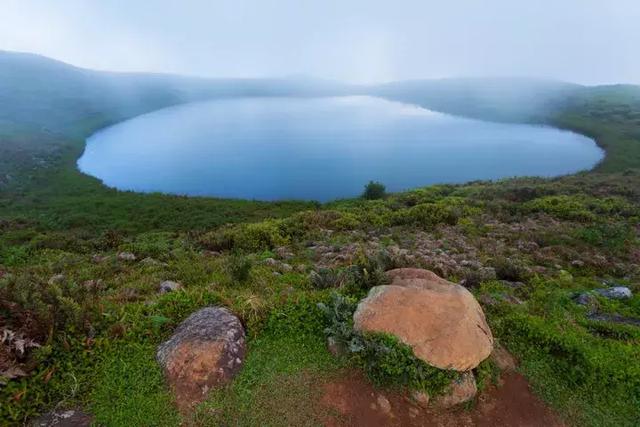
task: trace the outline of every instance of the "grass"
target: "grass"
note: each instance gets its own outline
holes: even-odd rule
[[[89,111],[82,102],[45,103],[34,113],[0,110],[0,324],[43,344],[18,363],[29,373],[0,387],[0,424],[19,425],[50,407],[82,407],[92,412],[100,425],[318,425],[324,415],[316,404],[320,385],[354,364],[332,358],[325,347],[324,320],[315,303],[327,300],[332,291],[348,292],[380,279],[376,265],[426,267],[453,281],[467,279],[484,305],[495,336],[520,358],[521,368],[538,393],[571,425],[640,425],[640,373],[637,362],[640,345],[638,327],[588,319],[586,310],[572,302],[574,293],[602,287],[603,279],[632,287],[634,299],[615,303],[597,296],[597,311],[640,319],[640,229],[640,106],[637,88],[605,87],[573,91],[546,116],[524,117],[519,121],[551,124],[593,136],[608,155],[594,171],[555,179],[525,178],[421,188],[375,200],[351,199],[324,204],[294,201],[274,203],[118,192],[75,170],[87,134],[124,117],[185,100],[169,97],[149,101],[127,113],[100,105]],[[155,349],[185,317],[198,308],[218,304],[230,307],[247,326],[249,350],[243,371],[229,386],[215,393],[185,420],[175,410],[154,357]],[[466,111],[459,105],[442,105],[439,110],[498,120],[513,119],[496,111]],[[277,258],[279,245],[292,252],[290,272],[264,263],[265,258]],[[164,280],[179,281],[185,289],[159,296],[157,286]],[[134,252],[137,261],[118,260],[118,252]],[[16,355],[0,349],[0,363]],[[359,273],[356,285],[344,280],[355,271]],[[311,269],[322,271],[322,280],[309,274]]]

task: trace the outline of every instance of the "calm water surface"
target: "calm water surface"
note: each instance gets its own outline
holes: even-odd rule
[[[124,190],[267,200],[288,199],[310,199],[323,201],[358,195],[369,180],[382,181],[391,192],[436,183],[458,183],[472,180],[534,175],[553,176],[571,173],[590,168],[602,158],[603,153],[590,138],[570,132],[546,127],[491,123],[440,114],[414,106],[375,98],[361,96],[328,98],[238,98],[190,104],[161,110],[132,119],[100,131],[89,138],[84,153],[78,162],[80,170],[101,179],[106,185]]]

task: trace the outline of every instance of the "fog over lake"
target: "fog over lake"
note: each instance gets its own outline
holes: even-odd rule
[[[416,106],[365,96],[325,98],[236,98],[189,104],[165,109],[141,116],[105,129],[89,137],[85,151],[77,163],[82,171],[98,178],[108,185],[122,190],[265,200],[300,199],[325,201],[358,195],[369,180],[383,181],[389,191],[398,191],[436,183],[458,183],[473,180],[535,175],[548,177],[572,173],[593,167],[604,155],[591,139],[572,132],[538,126],[492,123],[440,114]]]

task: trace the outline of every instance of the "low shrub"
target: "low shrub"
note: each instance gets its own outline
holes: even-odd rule
[[[369,182],[365,187],[362,197],[367,200],[372,200],[381,199],[386,196],[386,187],[382,183],[373,181],[369,181]]]
[[[248,257],[238,254],[234,254],[229,258],[227,267],[229,275],[233,281],[243,283],[249,279],[252,267],[252,261]]]

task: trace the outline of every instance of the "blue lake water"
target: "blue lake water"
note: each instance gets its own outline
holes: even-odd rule
[[[604,154],[591,139],[576,133],[545,127],[484,122],[436,113],[416,106],[365,96],[327,98],[235,98],[183,105],[152,112],[99,131],[88,139],[85,151],[78,163],[80,170],[101,180],[108,186],[123,190],[264,200],[303,199],[324,201],[359,195],[369,179],[383,182],[391,192],[437,183],[457,183],[479,179],[493,179],[517,176],[557,176],[591,168]]]

